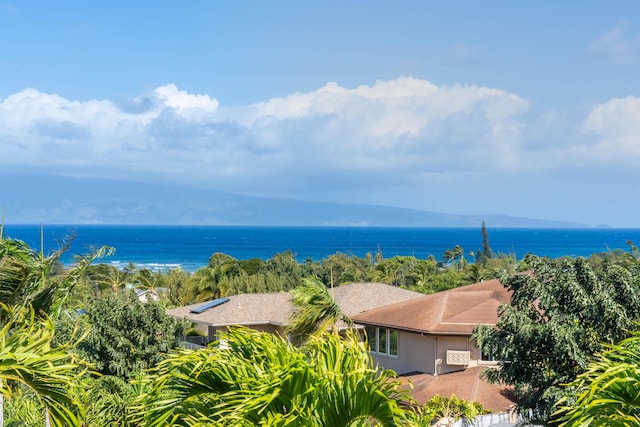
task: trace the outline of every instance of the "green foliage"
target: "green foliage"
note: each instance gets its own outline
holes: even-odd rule
[[[317,270],[319,279],[328,286],[338,286],[342,284],[367,281],[370,276],[373,266],[370,261],[365,258],[359,258],[355,256],[338,252],[321,260],[321,268]]]
[[[79,345],[79,349],[87,360],[95,364],[97,370],[103,374],[116,376],[127,379],[132,377],[141,371],[154,366],[163,359],[170,350],[178,346],[178,340],[184,333],[185,325],[166,315],[164,308],[158,303],[151,301],[144,304],[140,303],[132,292],[122,298],[108,294],[102,296],[86,309],[86,315],[91,328],[88,337]]]
[[[342,312],[324,284],[318,280],[309,278],[304,280],[302,285],[291,291],[294,309],[287,327],[287,332],[295,336],[298,340],[305,341],[309,337],[315,333],[322,333],[331,328],[337,333],[337,322],[341,320],[349,324],[353,322]]]
[[[52,296],[57,290],[58,282],[46,280],[53,276],[53,270],[61,254],[57,253],[49,257],[41,257],[39,253],[31,249],[24,241],[4,238],[0,240],[0,302],[10,306],[34,306],[36,310],[41,310],[48,312],[52,303]]]
[[[297,263],[294,255],[289,251],[274,255],[271,259],[264,262],[258,259],[240,261],[226,254],[216,253],[211,256],[208,266],[200,269],[185,280],[184,291],[172,291],[172,295],[178,295],[176,303],[182,305],[214,299],[219,297],[244,293],[261,293],[285,291],[292,289],[302,280],[303,267]]]
[[[44,423],[44,405],[38,399],[37,395],[30,389],[22,384],[19,384],[12,387],[12,394],[4,400],[4,425],[10,427],[41,427]]]
[[[79,426],[82,418],[83,408],[74,383],[83,376],[82,367],[87,364],[75,356],[72,350],[76,341],[55,347],[51,345],[54,334],[53,322],[46,315],[37,320],[33,309],[18,308],[12,309],[4,305],[3,309],[7,314],[7,318],[0,332],[0,392],[10,399],[14,390],[13,383],[18,383],[29,389],[41,404],[48,409],[52,425],[57,427],[68,426]]]
[[[640,425],[640,372],[640,332],[634,332],[632,336],[615,345],[608,345],[603,353],[597,355],[584,372],[579,375],[575,381],[568,386],[571,391],[570,395],[561,400],[558,405],[559,409],[555,416],[560,426],[635,426]]]
[[[455,394],[448,397],[437,395],[433,396],[419,411],[421,425],[428,425],[437,420],[443,418],[457,420],[463,419],[470,420],[480,415],[491,412],[486,410],[481,403],[466,400],[458,398]]]
[[[65,270],[59,262],[60,257],[68,247],[70,240],[63,244],[61,248],[48,256],[32,249],[23,241],[5,238],[0,238],[0,302],[10,306],[33,307],[37,314],[58,314],[70,304],[74,305],[75,294],[83,282],[82,278],[87,274],[91,264],[95,259],[110,254],[114,249],[105,246],[84,257],[77,257],[73,266]]]
[[[130,383],[118,377],[110,376],[104,376],[102,377],[89,379],[84,385],[87,390],[86,399],[86,416],[83,425],[87,427],[134,427],[138,425],[130,422],[133,415],[134,405],[135,401],[140,394],[138,389]]]
[[[313,339],[302,350],[275,335],[237,327],[222,335],[223,348],[217,346],[195,351],[183,351],[163,361],[153,374],[145,379],[152,389],[140,399],[138,423],[151,427],[168,425],[183,426],[209,425],[214,426],[346,426],[374,425],[387,426],[406,425],[405,413],[394,398],[402,397],[392,372],[372,368],[370,356],[362,343],[352,334],[345,339],[329,333]]]
[[[275,254],[271,259],[264,261],[254,259],[242,261],[222,253],[216,253],[211,256],[207,267],[202,268],[190,275],[180,272],[170,272],[163,278],[156,279],[158,287],[166,287],[170,305],[185,305],[242,293],[261,293],[287,291],[294,289],[306,277],[315,277],[328,287],[357,282],[380,282],[424,293],[432,293],[497,277],[502,273],[515,271],[515,257],[503,255],[483,258],[483,263],[467,263],[460,245],[445,252],[445,264],[437,262],[433,255],[424,260],[411,256],[395,256],[385,260],[379,250],[375,257],[369,254],[362,258],[338,252],[316,262],[310,258],[299,264],[291,251]]]
[[[104,291],[111,292],[116,294],[124,290],[127,283],[130,277],[130,274],[111,265],[107,264],[97,264],[99,265],[92,266],[88,269],[85,278],[90,284],[94,292],[94,298],[97,298],[98,294]]]
[[[166,298],[167,305],[172,307],[190,304],[192,301],[186,298],[186,291],[187,289],[186,284],[191,274],[185,272],[180,268],[173,268],[166,273],[160,274],[157,278],[157,288],[161,288],[164,289],[163,294]]]
[[[482,242],[482,250],[478,252],[480,262],[485,262],[492,258],[492,250],[490,246],[489,241],[488,232],[484,220],[481,227],[481,231],[483,239]]]
[[[202,331],[199,329],[195,327],[189,327],[185,332],[185,336],[199,336],[203,337],[207,335]]]
[[[295,258],[295,254],[290,251],[286,251],[284,252],[275,254],[272,258],[261,264],[258,273],[266,274],[278,280],[280,289],[286,291],[293,289],[299,284],[304,276],[302,267],[298,263]]]
[[[463,267],[466,262],[464,255],[464,249],[459,245],[455,245],[453,248],[445,250],[443,256],[443,260],[446,264],[450,264],[454,267],[459,269]]]
[[[592,355],[601,349],[601,342],[614,343],[624,338],[640,317],[640,272],[637,268],[630,270],[613,263],[604,263],[598,268],[585,258],[567,258],[556,260],[527,256],[524,261],[526,265],[534,270],[534,274],[519,274],[510,277],[505,284],[513,293],[510,304],[499,308],[500,319],[496,327],[478,326],[472,337],[482,351],[495,354],[500,361],[500,369],[486,371],[488,379],[514,385],[518,394],[522,397],[521,408],[530,408],[543,419],[547,419],[554,404],[569,391],[561,385],[572,382],[586,368]]]

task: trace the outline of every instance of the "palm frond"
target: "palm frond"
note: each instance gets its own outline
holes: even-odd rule
[[[33,309],[13,308],[3,305],[2,309],[9,314],[8,319],[0,330],[0,378],[4,381],[0,382],[0,393],[10,395],[12,390],[8,385],[12,380],[25,385],[34,392],[49,411],[52,423],[56,427],[80,425],[82,410],[81,402],[74,386],[74,381],[82,375],[85,364],[70,351],[75,342],[55,347],[50,346],[54,335],[54,327],[52,321],[47,317],[37,320]]]
[[[327,332],[311,339],[307,347],[299,349],[277,335],[241,328],[235,328],[220,336],[224,347],[212,347],[196,351],[182,351],[164,361],[146,380],[151,386],[151,390],[140,398],[138,408],[149,426],[241,425],[342,426],[356,425],[361,420],[376,420],[378,425],[401,425],[404,415],[396,400],[400,393],[392,372],[372,368],[368,352],[355,335],[345,338]]]

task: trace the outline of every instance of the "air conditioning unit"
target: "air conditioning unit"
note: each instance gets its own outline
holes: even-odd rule
[[[446,365],[469,365],[470,361],[470,351],[451,350],[447,350],[446,357]]]

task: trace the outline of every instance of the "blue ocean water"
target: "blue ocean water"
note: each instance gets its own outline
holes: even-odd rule
[[[59,247],[58,242],[71,235],[76,234],[70,249],[61,260],[66,264],[73,263],[73,255],[84,254],[99,246],[108,245],[116,248],[115,254],[101,261],[123,267],[131,262],[141,267],[163,270],[179,266],[188,271],[193,271],[207,264],[209,257],[216,252],[222,252],[239,259],[261,258],[268,259],[276,253],[291,250],[300,262],[310,258],[316,261],[338,252],[361,257],[380,250],[386,259],[396,255],[412,255],[423,259],[432,254],[440,260],[445,250],[461,245],[466,252],[479,250],[483,241],[480,228],[388,228],[366,227],[258,227],[236,226],[150,226],[128,225],[43,225],[43,237],[45,254]],[[593,253],[617,249],[628,250],[627,240],[640,244],[640,229],[488,229],[490,244],[494,252],[514,255],[519,259],[528,253],[544,256],[587,256]],[[4,225],[4,235],[26,241],[32,248],[40,248],[40,225],[10,225]]]

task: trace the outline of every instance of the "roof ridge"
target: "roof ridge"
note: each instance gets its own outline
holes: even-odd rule
[[[441,303],[439,309],[439,311],[437,317],[437,323],[438,323],[442,322],[445,309],[447,305],[447,302],[449,295],[448,293],[443,295],[444,298],[441,299]]]

